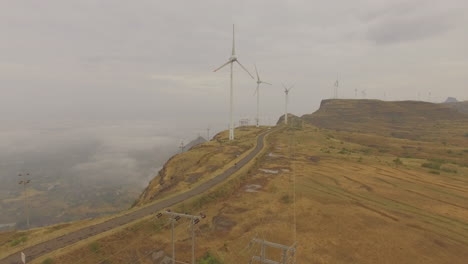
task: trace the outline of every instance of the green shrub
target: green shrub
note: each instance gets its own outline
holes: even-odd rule
[[[207,252],[198,262],[198,264],[223,264],[223,262],[218,259],[209,252]]]
[[[430,159],[428,160],[436,163],[438,163],[443,164],[449,162],[443,159],[432,158],[434,159]]]
[[[397,158],[392,161],[396,164],[395,165],[399,166],[397,165],[401,165],[404,163],[398,158]]]
[[[439,175],[441,173],[438,171],[431,170],[430,173],[433,174]]]
[[[26,242],[28,238],[26,237],[28,236],[23,236],[19,238],[14,240],[10,243],[10,246],[14,247],[15,246],[22,243]]]
[[[291,199],[289,195],[287,194],[286,194],[282,196],[280,200],[282,200],[280,201],[287,204],[291,202]]]
[[[468,137],[468,133],[467,133],[463,136]]]
[[[420,166],[427,168],[438,170],[440,170],[440,168],[441,164],[437,163],[424,163]]]
[[[89,246],[90,250],[94,252],[95,253],[99,252],[100,246],[100,244],[96,241],[94,242],[92,242]]]
[[[457,173],[457,170],[448,168],[441,168],[442,171],[450,173]]]
[[[40,263],[44,264],[53,264],[54,262],[54,260],[50,258],[48,258],[46,259]]]
[[[343,148],[337,153],[342,154],[349,154],[350,152],[351,151],[345,148]]]

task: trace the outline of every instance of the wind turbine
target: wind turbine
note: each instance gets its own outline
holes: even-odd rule
[[[258,71],[256,65],[255,66],[254,64],[257,77],[257,86],[255,92],[257,96],[257,111],[256,122],[256,126],[259,127],[259,107],[260,101],[259,96],[260,92],[259,90],[260,84],[264,83],[265,84],[272,85],[271,83],[265,82],[260,79]]]
[[[285,117],[284,121],[285,119],[285,124],[287,124],[287,115],[288,97],[290,90],[295,86],[293,85],[288,88],[283,84],[285,95]]]
[[[233,111],[233,68],[234,62],[237,62],[241,68],[245,71],[250,75],[253,80],[254,78],[246,68],[239,62],[235,53],[235,38],[234,23],[233,26],[233,33],[232,50],[232,54],[231,56],[226,63],[222,65],[213,71],[215,72],[219,70],[229,64],[230,64],[230,114],[229,135],[229,140],[234,140],[234,132]]]

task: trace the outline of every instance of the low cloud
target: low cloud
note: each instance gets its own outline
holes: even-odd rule
[[[39,182],[46,178],[66,181],[71,180],[82,185],[101,183],[112,185],[133,184],[143,188],[147,183],[148,179],[156,175],[157,170],[177,149],[179,138],[167,135],[164,127],[153,122],[128,122],[106,125],[87,124],[75,125],[70,127],[57,125],[53,128],[13,128],[0,130],[0,155],[2,167],[0,177],[2,181],[2,188],[9,188],[16,183],[18,173],[31,172],[31,177]]]
[[[393,18],[378,22],[369,29],[368,38],[378,44],[391,44],[401,42],[426,39],[427,38],[441,34],[448,31],[451,28],[449,22],[444,19],[444,17],[424,17],[416,18],[410,17],[412,18]]]

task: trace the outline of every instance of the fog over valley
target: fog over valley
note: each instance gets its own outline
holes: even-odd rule
[[[10,122],[7,127],[2,126],[0,130],[0,201],[0,212],[0,224],[17,223],[21,226],[24,222],[23,188],[17,183],[23,178],[16,175],[30,173],[31,182],[28,186],[31,206],[31,222],[34,226],[95,216],[102,213],[109,213],[128,208],[169,157],[177,152],[181,140],[185,138],[187,143],[197,136],[197,131],[181,132],[172,124],[150,121],[109,121],[105,122],[77,121],[55,121],[17,125]]]

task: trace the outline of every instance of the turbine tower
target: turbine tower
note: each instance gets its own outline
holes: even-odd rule
[[[257,77],[257,86],[255,92],[257,96],[257,108],[256,123],[256,127],[259,127],[259,107],[260,101],[259,97],[260,92],[259,90],[260,84],[264,83],[265,84],[272,85],[271,83],[265,82],[260,79],[258,71],[256,65],[255,66],[254,64]]]
[[[338,99],[338,95],[339,81],[338,76],[337,79],[334,84],[334,99]]]
[[[284,121],[285,119],[285,124],[287,124],[287,114],[288,98],[290,90],[295,86],[293,85],[288,88],[283,84],[285,95],[285,116]]]
[[[230,64],[230,114],[229,135],[229,140],[234,140],[234,131],[233,112],[233,68],[234,62],[237,62],[241,68],[245,71],[250,75],[253,80],[254,78],[246,68],[239,62],[235,53],[235,37],[234,24],[233,26],[233,35],[232,48],[232,52],[231,56],[226,63],[214,70],[214,72],[216,72],[227,65]]]

